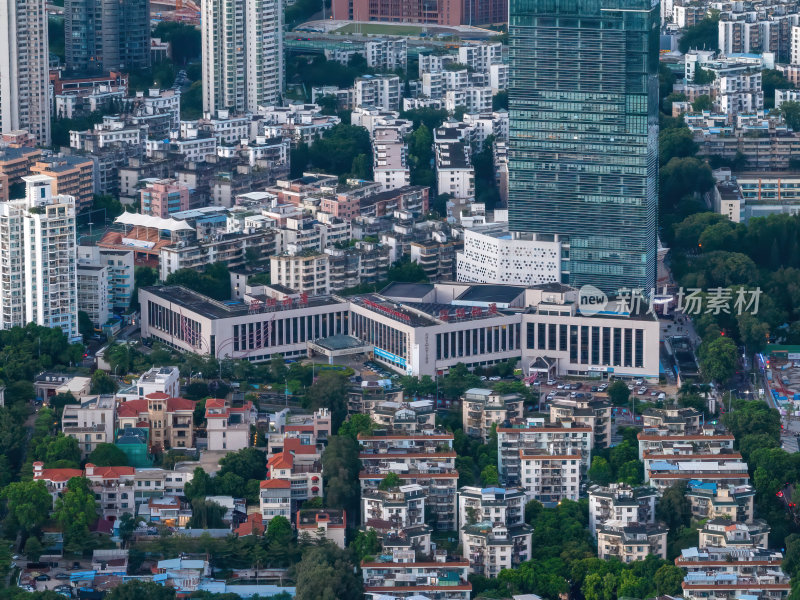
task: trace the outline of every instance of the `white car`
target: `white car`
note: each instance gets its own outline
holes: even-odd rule
[[[486,381],[487,379],[487,377],[485,376],[480,376],[480,381]]]
[[[657,397],[659,393],[658,391],[651,391],[650,396],[653,397]]]
[[[551,386],[556,385],[557,381],[552,379],[548,379],[550,380],[547,380],[546,385]]]
[[[489,381],[500,381],[501,379],[501,377],[497,376],[493,376],[489,378]]]
[[[647,388],[645,387],[641,387],[638,391],[638,395],[643,395],[647,392]]]
[[[603,392],[607,389],[608,385],[606,384],[600,384],[602,385],[598,386],[598,390],[599,392]]]
[[[635,381],[635,385],[640,386],[644,383],[642,379],[638,379]]]
[[[557,389],[565,389],[565,385],[564,383],[561,383],[557,384]]]
[[[546,399],[549,401],[554,399],[555,398],[555,394],[553,391],[546,396]]]

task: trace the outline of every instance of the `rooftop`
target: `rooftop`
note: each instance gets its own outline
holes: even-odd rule
[[[240,301],[231,301],[223,302],[217,301],[181,286],[154,286],[143,289],[155,296],[193,311],[204,317],[212,319],[222,319],[251,314],[251,304]],[[331,297],[317,297],[308,297],[308,306],[321,306],[342,303]],[[278,303],[273,310],[284,310],[282,303]],[[292,308],[299,307],[292,304]]]

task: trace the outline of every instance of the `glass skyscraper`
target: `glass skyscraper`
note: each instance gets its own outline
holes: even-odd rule
[[[659,7],[658,0],[510,0],[509,169],[509,225],[519,238],[533,234],[539,239],[557,238],[565,243],[562,262],[563,282],[580,287],[589,283],[611,294],[622,288],[642,288],[648,294],[656,280],[658,137],[658,43]]]

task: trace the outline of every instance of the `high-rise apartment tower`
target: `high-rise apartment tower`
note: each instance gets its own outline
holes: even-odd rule
[[[203,79],[203,110],[210,113],[222,109],[229,110],[235,113],[256,112],[259,106],[267,106],[279,103],[282,95],[284,74],[282,25],[283,19],[283,2],[279,0],[202,0],[202,57]]]
[[[41,145],[50,145],[50,115],[48,19],[45,0],[0,0],[0,130],[3,134],[24,129]]]

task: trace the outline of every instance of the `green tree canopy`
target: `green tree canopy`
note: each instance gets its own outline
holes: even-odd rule
[[[126,454],[115,445],[110,443],[99,443],[87,458],[87,462],[101,467],[116,466],[128,466],[128,458]]]

